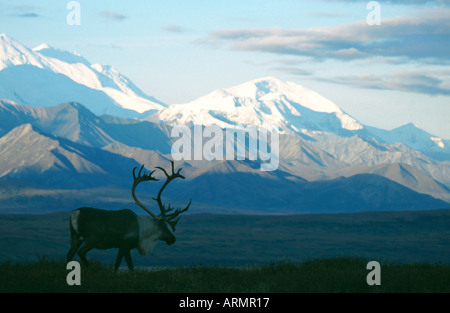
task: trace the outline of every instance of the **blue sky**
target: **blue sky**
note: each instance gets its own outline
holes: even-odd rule
[[[67,15],[71,12],[66,7],[70,1],[54,0],[30,1],[0,1],[0,33],[5,33],[28,47],[34,47],[44,42],[59,49],[77,51],[91,62],[113,65],[145,92],[168,104],[188,102],[215,89],[229,87],[260,77],[271,76],[294,82],[321,93],[364,124],[390,129],[411,122],[436,135],[450,140],[450,1],[379,1],[381,25],[368,25],[367,16],[375,11],[367,8],[368,1],[334,0],[312,1],[286,0],[280,1],[254,0],[152,1],[80,1],[80,25],[72,26],[67,24]]]

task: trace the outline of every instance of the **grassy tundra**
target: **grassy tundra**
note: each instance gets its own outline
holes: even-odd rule
[[[450,292],[450,210],[412,212],[375,212],[348,214],[301,215],[287,216],[258,216],[195,214],[185,216],[176,231],[177,242],[172,247],[160,242],[149,256],[142,257],[135,252],[133,260],[138,268],[133,274],[125,270],[115,274],[112,268],[117,250],[93,250],[87,257],[93,262],[90,269],[81,268],[81,286],[67,286],[66,279],[68,272],[64,259],[70,245],[67,212],[41,215],[0,215],[0,292]],[[378,261],[381,265],[381,286],[367,286],[366,277],[370,271],[365,268],[368,261]],[[159,270],[143,270],[152,266],[157,266]]]
[[[397,292],[446,292],[450,292],[450,265],[423,263],[408,264],[388,263],[381,263],[381,286],[369,286],[365,280],[370,270],[366,270],[367,260],[359,258],[335,258],[310,260],[302,263],[282,262],[258,266],[238,267],[204,266],[193,266],[169,268],[154,270],[140,269],[130,272],[126,270],[117,273],[110,267],[95,261],[89,269],[81,269],[81,286],[69,286],[66,282],[66,277],[69,272],[64,261],[57,261],[41,258],[38,262],[23,264],[12,264],[8,262],[0,264],[0,292],[103,292],[133,292],[160,293],[164,292],[189,293],[263,293],[267,292],[280,293],[315,292],[356,292],[360,293]]]

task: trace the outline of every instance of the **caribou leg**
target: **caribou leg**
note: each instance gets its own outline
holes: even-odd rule
[[[133,271],[134,269],[130,253],[130,249],[120,248],[119,249],[115,264],[115,271],[117,271],[120,266],[123,257],[124,257],[128,267],[130,271]]]
[[[83,264],[84,265],[87,267],[89,266],[89,262],[87,261],[86,256],[87,252],[94,248],[90,246],[87,243],[83,246],[82,246],[78,252],[79,257]]]
[[[116,260],[114,270],[117,271],[121,263],[123,256],[124,256],[123,251],[120,247],[116,258]]]
[[[72,219],[69,224],[70,224],[70,241],[71,245],[69,250],[67,254],[67,262],[68,262],[72,261],[75,255],[75,254],[80,247],[84,240],[80,238],[80,237],[73,227],[72,224]]]
[[[126,250],[124,254],[125,260],[127,264],[130,271],[133,271],[134,269],[133,263],[132,260],[130,253],[130,249]]]
[[[82,240],[77,237],[72,237],[71,242],[71,247],[67,254],[67,262],[68,262],[72,261],[75,255],[75,254],[80,247],[83,242],[83,240]]]

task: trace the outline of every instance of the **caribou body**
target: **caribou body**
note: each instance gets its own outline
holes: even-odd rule
[[[181,169],[175,172],[172,160],[172,172],[170,176],[163,168],[155,167],[162,170],[167,179],[159,191],[157,198],[153,198],[158,204],[160,211],[159,215],[154,214],[140,202],[136,196],[135,191],[138,184],[144,181],[158,181],[152,175],[155,171],[141,174],[144,166],[143,164],[137,176],[133,168],[133,178],[132,195],[136,203],[151,216],[141,216],[128,209],[118,210],[104,210],[88,207],[79,208],[72,211],[70,217],[71,246],[67,256],[67,262],[71,261],[77,252],[83,264],[89,266],[85,255],[92,249],[102,249],[119,248],[115,264],[116,271],[119,267],[124,257],[129,269],[133,271],[133,265],[130,253],[131,249],[137,249],[140,255],[146,255],[152,251],[159,239],[171,246],[177,240],[169,229],[168,224],[175,233],[175,227],[180,218],[180,214],[188,210],[191,202],[183,209],[175,209],[170,206],[166,209],[161,199],[161,194],[165,187],[175,178],[186,178],[179,173]]]

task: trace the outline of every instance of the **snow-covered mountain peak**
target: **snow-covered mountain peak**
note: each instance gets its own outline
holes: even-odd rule
[[[300,104],[304,107],[317,112],[324,112],[328,113],[337,112],[342,112],[338,106],[328,99],[320,95],[314,91],[292,82],[283,81],[277,78],[269,76],[253,80],[249,82],[227,89],[228,92],[238,97],[248,97],[263,101],[280,101],[284,99]]]
[[[109,65],[97,64],[92,64],[91,68],[105,76],[113,82],[109,82],[109,84],[113,83],[113,84],[116,88],[118,87],[123,91],[128,88],[128,86],[130,83],[129,79],[120,74],[118,70],[114,67]],[[104,87],[110,87],[107,82],[104,79],[102,82]]]
[[[430,137],[430,140],[436,144],[439,148],[445,148],[445,145],[442,139],[443,138],[435,137]]]
[[[200,124],[205,126],[216,125],[223,127],[228,127],[238,125],[244,125],[261,126],[269,128],[278,125],[282,131],[292,131],[300,134],[303,129],[338,132],[339,133],[361,129],[362,125],[354,119],[341,111],[337,105],[313,91],[292,82],[286,82],[273,77],[263,77],[233,87],[215,90],[207,95],[185,104],[177,104],[160,111],[153,119],[158,118],[170,124]]]
[[[43,43],[32,49],[35,52],[39,54],[48,58],[52,58],[66,63],[71,64],[81,63],[87,66],[90,66],[90,63],[78,52],[62,50],[51,46],[45,43]]]
[[[274,77],[263,77],[265,78],[256,79],[230,88],[224,89],[224,91],[237,97],[246,98],[250,98],[259,99],[270,93],[276,93],[284,83],[284,82]]]
[[[38,52],[42,50],[44,50],[51,49],[51,48],[48,44],[44,43],[41,44],[36,47],[32,49],[33,51]]]
[[[0,71],[11,66],[20,65],[24,65],[26,64],[36,66],[40,68],[44,67],[41,60],[40,56],[5,34],[0,34]]]
[[[0,34],[0,98],[8,99],[21,104],[25,104],[36,107],[57,105],[61,103],[73,101],[81,103],[98,115],[109,114],[125,117],[137,117],[144,113],[148,115],[167,106],[153,97],[147,95],[134,85],[131,80],[120,74],[118,70],[110,66],[93,65],[78,53],[57,49],[44,43],[31,50],[4,34]],[[28,88],[17,88],[24,85]]]

